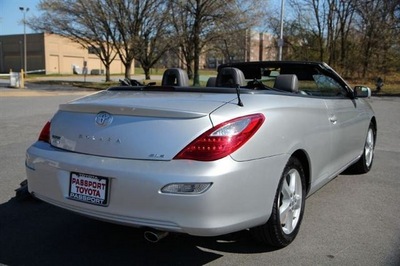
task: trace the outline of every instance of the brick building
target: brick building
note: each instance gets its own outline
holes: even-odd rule
[[[87,65],[88,73],[100,73],[104,72],[104,67],[98,56],[92,51],[88,50],[66,38],[55,34],[40,33],[36,34],[26,34],[27,58],[27,71],[43,70],[47,74],[73,74],[74,68],[78,71],[82,71],[85,63]],[[23,50],[24,45],[23,41],[24,35],[8,35],[0,36],[0,73],[6,73],[11,70],[18,71],[23,68],[24,62],[23,58],[24,54]],[[124,73],[124,67],[120,59],[117,56],[111,65],[110,70],[111,74],[115,74]],[[134,71],[134,66],[131,70]]]
[[[46,74],[74,74],[74,69],[81,71],[86,63],[88,70],[88,74],[93,73],[104,73],[104,67],[101,61],[94,51],[84,48],[78,44],[64,37],[55,34],[41,33],[36,34],[27,34],[27,71],[43,70]],[[216,68],[220,63],[244,61],[254,61],[277,60],[277,54],[276,39],[270,34],[247,30],[231,36],[231,39],[219,44],[220,47],[216,47],[201,55],[200,60],[200,68]],[[0,73],[7,73],[11,70],[18,71],[23,68],[24,63],[23,40],[24,35],[10,35],[0,36]],[[164,56],[156,67],[180,67],[184,68],[184,65],[172,51]],[[124,67],[121,61],[117,56],[112,63],[110,70],[111,74],[117,74],[124,73]],[[134,66],[132,66],[132,74],[134,74]]]

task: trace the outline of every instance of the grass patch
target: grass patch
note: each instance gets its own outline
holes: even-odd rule
[[[217,71],[213,69],[200,69],[199,71],[199,75],[202,76],[202,75],[209,76],[215,76],[217,75]],[[152,68],[150,71],[150,76],[153,75],[162,75],[166,69],[167,68]],[[144,74],[144,72],[142,68],[135,68],[135,75],[139,75]]]
[[[56,85],[65,85],[72,86],[80,88],[92,89],[99,90],[103,90],[107,89],[111,87],[120,86],[120,82],[84,82],[70,81],[72,82],[64,81],[33,81],[33,83],[41,84]],[[150,84],[151,83],[155,83],[155,86],[161,86],[161,81],[159,80],[140,80],[140,82],[144,85]],[[200,82],[200,87],[204,87],[206,86],[206,82]],[[192,86],[192,80],[189,81],[189,86]]]
[[[368,79],[347,78],[347,80],[351,86],[362,85],[368,86],[374,94],[379,95],[391,95],[400,96],[400,75],[396,73],[391,74],[387,75],[383,78],[384,80],[384,84],[380,92],[377,92],[376,87],[376,80],[372,78]]]

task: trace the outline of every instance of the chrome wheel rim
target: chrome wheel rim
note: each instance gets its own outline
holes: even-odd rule
[[[300,173],[295,169],[291,169],[286,176],[283,181],[279,199],[278,204],[279,208],[281,228],[285,234],[290,234],[295,230],[300,218],[301,211],[302,205],[302,186]]]
[[[371,165],[373,160],[374,148],[374,134],[372,129],[371,127],[368,131],[366,140],[364,154],[365,152],[365,162],[367,167],[369,168]]]

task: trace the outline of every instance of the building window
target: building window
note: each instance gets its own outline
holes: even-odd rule
[[[88,48],[88,52],[89,54],[93,54],[98,55],[100,52],[100,48],[98,47],[92,46]]]

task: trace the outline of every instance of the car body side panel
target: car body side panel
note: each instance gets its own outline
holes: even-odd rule
[[[361,99],[353,100],[349,98],[336,99],[291,95],[257,95],[257,100],[249,95],[241,95],[245,107],[229,104],[215,111],[211,117],[214,124],[221,122],[223,117],[239,115],[240,108],[249,108],[248,113],[262,112],[266,116],[265,124],[246,145],[231,155],[234,160],[243,161],[277,155],[285,150],[289,156],[298,150],[304,151],[308,156],[310,163],[310,193],[314,192],[346,168],[360,156],[363,150],[365,136],[371,117],[371,110],[367,103]],[[334,125],[330,119],[333,114],[338,120]]]
[[[325,100],[330,118],[332,141],[332,158],[333,162],[332,165],[339,165],[343,167],[347,166],[361,155],[363,151],[367,130],[372,117],[371,116],[369,106],[361,99],[336,98],[338,99],[325,99]],[[339,169],[332,169],[332,172],[336,171]]]
[[[327,109],[323,99],[316,98],[286,95],[257,95],[257,99],[247,95],[242,95],[242,100],[244,104],[244,109],[249,108],[248,113],[255,113],[260,112],[265,114],[265,121],[263,126],[251,139],[247,144],[231,155],[234,160],[243,161],[278,155],[284,153],[289,156],[298,150],[302,150],[306,153],[310,160],[311,174],[310,180],[313,186],[325,183],[331,177],[332,169],[339,169],[340,165],[332,165],[333,160],[331,151],[332,147],[331,142],[331,127],[328,117]],[[211,114],[211,118],[214,123],[219,123],[222,118],[229,114],[233,116],[238,115],[238,107],[234,105],[227,105]]]

